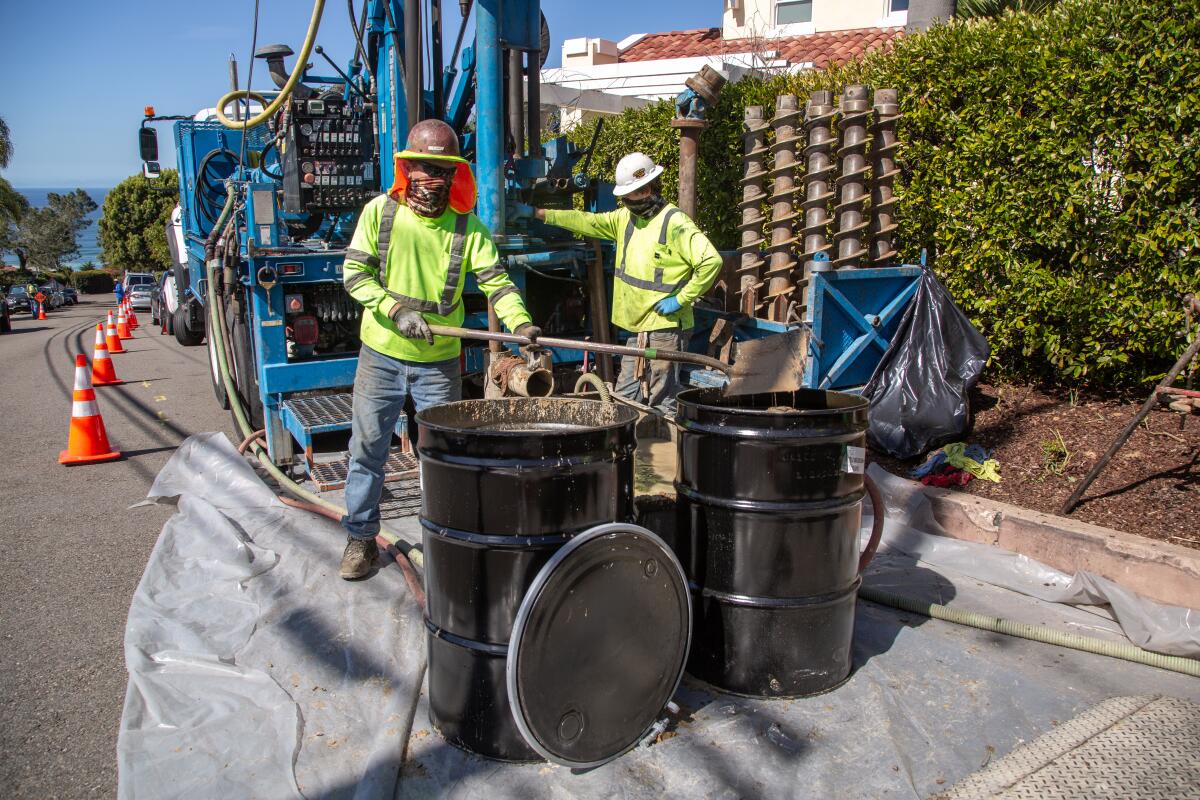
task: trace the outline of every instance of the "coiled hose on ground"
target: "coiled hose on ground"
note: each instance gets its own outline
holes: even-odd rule
[[[1052,630],[903,597],[864,585],[858,590],[861,597],[871,602],[957,624],[1034,641],[1128,661],[1193,676],[1200,677],[1200,660],[1151,652],[1133,645]],[[230,373],[224,350],[224,307],[216,301],[215,260],[208,264],[208,312],[213,316],[211,330],[218,340],[215,347],[220,373],[244,444],[252,450],[259,462],[284,490],[294,495],[301,503],[280,499],[286,504],[320,514],[336,521],[346,513],[345,509],[323,499],[293,481],[272,462],[266,449],[250,425]],[[415,598],[423,605],[424,597],[411,566],[423,567],[422,550],[386,531],[380,535],[395,548],[394,555]],[[613,402],[611,390],[596,374],[584,373],[574,386],[577,394],[585,385],[594,388],[605,402]],[[233,193],[229,190],[226,202],[217,221],[217,228],[224,223],[233,207]]]

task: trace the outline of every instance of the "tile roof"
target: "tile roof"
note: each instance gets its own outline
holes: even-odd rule
[[[744,53],[764,48],[778,52],[780,57],[792,63],[812,62],[816,68],[824,68],[832,64],[842,64],[855,59],[868,52],[885,48],[904,33],[902,27],[870,28],[823,32],[807,35],[781,37],[764,40],[744,39],[723,39],[720,27],[649,34],[621,52],[619,60],[623,62],[719,55],[723,53]]]

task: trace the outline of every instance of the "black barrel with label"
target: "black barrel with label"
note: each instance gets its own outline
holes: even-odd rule
[[[856,395],[816,390],[725,397],[715,388],[683,391],[678,398],[678,511],[676,548],[691,584],[695,616],[689,673],[727,692],[764,697],[798,696],[826,691],[842,682],[850,672],[855,600],[860,580],[860,555],[868,559],[882,526],[878,524],[867,554],[859,554],[858,541],[864,493],[864,461],[869,402]]]
[[[493,758],[518,762],[545,757],[571,766],[601,763],[633,745],[670,698],[683,671],[691,622],[685,575],[669,548],[650,532],[627,524],[633,517],[634,411],[588,399],[516,399],[456,402],[424,410],[416,415],[423,498],[421,515],[427,600],[428,692],[432,725],[451,744]],[[508,686],[523,687],[512,704]],[[647,655],[633,660],[618,656],[621,652]]]

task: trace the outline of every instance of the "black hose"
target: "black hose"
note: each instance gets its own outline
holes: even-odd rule
[[[216,217],[208,208],[205,202],[205,189],[215,195],[215,191],[207,181],[206,175],[209,165],[214,158],[222,154],[230,156],[235,165],[239,162],[239,154],[226,148],[217,148],[210,151],[201,159],[197,171],[196,186],[194,192],[194,201],[198,211],[206,221],[215,225]],[[223,181],[229,176],[221,176],[219,180]],[[220,207],[214,201],[212,205]]]
[[[354,0],[347,0],[347,6],[350,24],[354,35],[356,46],[355,63],[362,63],[370,80],[374,82],[374,76],[363,40],[366,22],[366,16],[368,0],[364,0],[361,20],[361,24],[356,23],[355,17]]]
[[[277,174],[270,172],[266,167],[266,153],[273,148],[277,150],[277,139],[272,139],[267,144],[259,153],[259,165],[263,173],[272,179],[282,181],[283,177],[281,173]],[[280,164],[281,170],[282,165]]]

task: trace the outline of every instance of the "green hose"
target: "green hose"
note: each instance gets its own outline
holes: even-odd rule
[[[975,612],[961,610],[896,595],[864,585],[859,590],[859,596],[872,602],[937,619],[992,632],[1119,659],[1194,676],[1200,678],[1200,661],[1191,658],[1166,655],[1145,650],[1134,645],[1104,640],[1011,621]]]
[[[599,394],[602,401],[606,403],[613,403],[613,398],[610,390],[607,385],[600,377],[593,373],[586,372],[581,374],[574,387],[573,391],[576,395],[582,392],[583,387],[589,386],[595,389]]]

